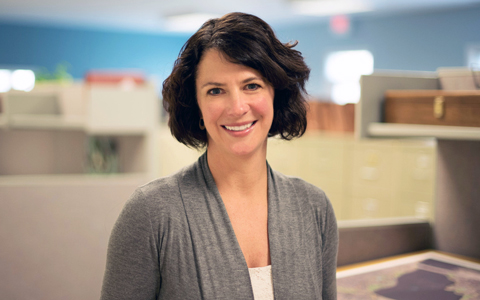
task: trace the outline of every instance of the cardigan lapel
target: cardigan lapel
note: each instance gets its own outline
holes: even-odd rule
[[[305,201],[305,199],[297,199],[297,193],[291,179],[281,174],[274,171],[269,167],[269,177],[268,188],[269,208],[268,219],[270,252],[275,299],[321,299],[321,293],[318,289],[318,282],[315,281],[313,273],[312,264],[315,260],[307,249],[306,230],[305,222],[306,216],[302,209],[301,201]]]
[[[199,159],[192,168],[186,169],[179,181],[179,187],[185,210],[190,232],[199,286],[204,299],[254,299],[247,266],[244,257],[237,240],[224,205],[209,169],[205,153]]]

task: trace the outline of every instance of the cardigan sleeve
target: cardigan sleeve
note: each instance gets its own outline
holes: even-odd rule
[[[106,268],[101,295],[101,300],[117,299],[135,299],[140,300],[153,299],[157,299],[161,281],[159,269],[159,263],[156,238],[153,230],[145,197],[141,191],[137,190],[126,204],[117,221],[112,231],[108,247]]]
[[[322,232],[323,249],[322,250],[323,280],[322,299],[324,300],[337,299],[336,278],[337,255],[338,245],[338,232],[336,220],[332,206],[329,200],[327,198],[326,204],[326,208],[324,216],[324,224]]]

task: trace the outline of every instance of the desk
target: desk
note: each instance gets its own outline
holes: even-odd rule
[[[437,251],[423,251],[410,254],[397,256],[379,260],[337,268],[337,281],[338,299],[421,299],[459,299],[465,296],[469,299],[480,299],[480,261],[472,259]]]

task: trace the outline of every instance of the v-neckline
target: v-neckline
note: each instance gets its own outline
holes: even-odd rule
[[[202,170],[207,186],[214,194],[215,198],[218,202],[223,214],[227,217],[226,221],[229,233],[234,236],[236,252],[237,257],[242,257],[243,265],[243,270],[244,268],[247,272],[249,269],[247,262],[242,250],[234,229],[229,215],[224,202],[221,196],[216,183],[212,174],[210,168],[208,164],[207,154],[205,151],[202,158],[205,161],[201,164],[202,166]],[[270,238],[270,210],[272,198],[273,198],[271,194],[272,189],[271,184],[272,184],[271,173],[270,167],[267,161],[264,162],[267,164],[267,235],[269,246],[269,259],[270,263],[269,266],[272,266],[272,258]]]

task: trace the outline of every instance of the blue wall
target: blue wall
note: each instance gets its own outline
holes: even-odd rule
[[[471,45],[480,45],[480,5],[456,10],[365,17],[352,20],[352,30],[348,36],[342,38],[331,34],[327,22],[313,26],[308,26],[277,30],[277,33],[283,41],[296,40],[300,41],[297,48],[303,53],[312,71],[308,88],[311,95],[322,95],[323,69],[323,61],[329,52],[341,50],[367,49],[373,53],[375,69],[435,71],[438,67],[466,65],[466,46]]]
[[[338,50],[367,49],[373,53],[376,69],[420,70],[433,71],[442,66],[463,66],[466,62],[466,46],[473,44],[480,45],[480,6],[452,10],[382,16],[358,17],[352,19],[352,31],[347,37],[339,38],[330,33],[327,22],[287,28],[278,28],[276,32],[282,41],[299,40],[297,48],[303,53],[312,71],[308,89],[311,95],[320,96],[324,93],[323,60],[329,52]],[[169,74],[180,49],[188,37],[183,35],[153,34],[51,27],[0,23],[0,65],[19,65],[37,67],[46,67],[52,72],[58,63],[65,61],[71,65],[70,72],[75,78],[82,78],[87,70],[94,69],[131,68],[142,69],[148,74],[155,75],[163,79]]]
[[[21,25],[0,23],[0,66],[13,66],[17,65],[29,67],[46,67],[50,72],[54,72],[59,63],[66,62],[70,65],[69,72],[74,78],[83,78],[86,72],[92,69],[141,69],[148,75],[154,75],[163,79],[169,74],[180,49],[187,40],[189,36],[180,36],[123,32],[93,30]]]

